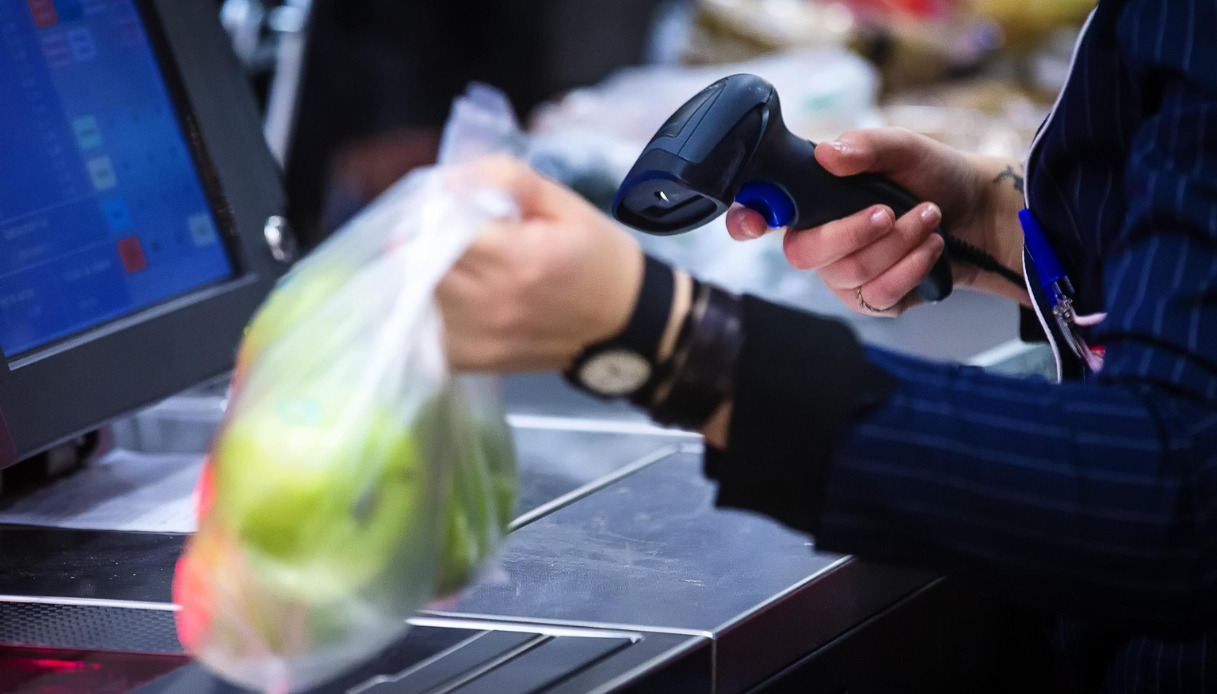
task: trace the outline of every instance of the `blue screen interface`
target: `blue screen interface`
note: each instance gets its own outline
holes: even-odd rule
[[[234,271],[141,16],[133,0],[0,0],[0,350],[10,358],[231,276]]]

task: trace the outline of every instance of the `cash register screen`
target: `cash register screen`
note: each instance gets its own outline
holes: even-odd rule
[[[0,0],[0,349],[10,358],[233,275],[234,271],[152,45],[146,23],[133,0]]]

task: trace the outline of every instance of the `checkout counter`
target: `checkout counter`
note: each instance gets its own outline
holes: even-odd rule
[[[628,410],[590,401],[548,375],[507,379],[507,392],[520,469],[518,513],[496,569],[450,604],[434,605],[416,617],[403,641],[315,694],[360,694],[580,692],[859,692],[983,690],[1006,656],[1005,607],[931,575],[818,552],[810,539],[761,516],[713,507],[714,487],[700,474],[701,441],[695,436],[654,427]],[[0,666],[6,691],[43,692],[240,693],[189,662],[176,639],[169,582],[186,533],[151,530],[181,526],[203,449],[223,410],[222,385],[189,392],[112,425],[116,450],[87,469],[5,504],[0,521],[25,521],[0,527]],[[998,349],[999,369],[1042,369],[1041,352]]]
[[[0,466],[42,464],[87,439],[96,459],[73,475],[5,496],[0,503],[0,691],[176,694],[237,692],[189,662],[176,638],[170,591],[173,567],[193,523],[190,498],[205,448],[224,411],[223,377],[246,320],[292,258],[277,170],[258,125],[257,113],[210,0],[0,0],[0,102],[24,106],[0,116],[0,148],[21,155],[0,162]],[[983,689],[1004,656],[1003,606],[931,575],[818,552],[810,539],[761,516],[714,508],[714,487],[701,474],[701,439],[653,426],[632,410],[588,400],[549,375],[506,379],[507,398],[520,467],[520,506],[496,568],[451,603],[428,606],[402,640],[316,694],[589,692],[968,691]],[[910,322],[860,325],[870,341],[939,357],[968,360],[1015,337],[1014,311],[995,313],[988,299],[964,294]],[[1023,371],[1044,369],[1041,352],[1003,346],[982,359],[986,366]],[[60,236],[88,232],[97,256],[84,265]],[[47,151],[32,149],[21,128],[45,129]],[[35,181],[44,168],[59,188],[14,187]],[[45,317],[54,308],[75,318],[58,326]],[[934,337],[943,333],[963,336],[947,347]],[[80,436],[102,426],[101,438]]]

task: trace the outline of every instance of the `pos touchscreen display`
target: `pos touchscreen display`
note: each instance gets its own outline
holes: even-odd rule
[[[10,359],[186,293],[233,277],[236,270],[190,139],[189,120],[156,56],[155,36],[134,0],[0,0],[0,349]]]

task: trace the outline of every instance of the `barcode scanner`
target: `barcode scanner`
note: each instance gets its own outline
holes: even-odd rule
[[[755,75],[739,74],[715,82],[682,106],[656,133],[620,186],[611,211],[619,221],[638,230],[659,235],[680,234],[703,225],[725,212],[733,201],[759,212],[771,228],[806,229],[850,215],[875,204],[888,204],[899,218],[919,202],[913,195],[885,178],[871,173],[839,178],[824,170],[814,157],[815,144],[791,133],[783,123],[778,95],[771,84]],[[953,281],[947,249],[916,291],[927,302],[941,301],[952,293]]]

